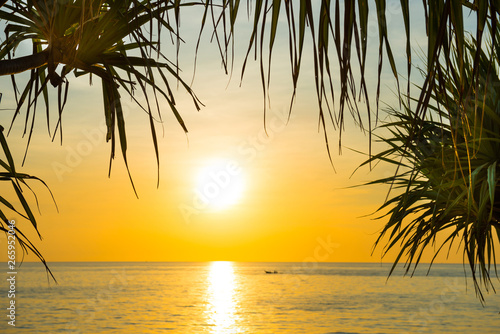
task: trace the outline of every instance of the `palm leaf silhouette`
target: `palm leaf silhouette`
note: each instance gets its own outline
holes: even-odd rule
[[[405,104],[403,111],[392,108],[388,111],[394,120],[383,125],[390,133],[380,138],[389,148],[367,160],[363,165],[382,161],[398,167],[394,176],[373,181],[368,184],[391,184],[391,195],[379,209],[383,214],[380,218],[389,218],[376,242],[376,246],[386,241],[384,255],[393,248],[397,248],[397,256],[391,272],[395,269],[397,263],[405,259],[406,272],[414,271],[421,259],[424,250],[435,248],[433,261],[442,250],[447,248],[449,252],[458,242],[463,248],[463,259],[469,266],[476,291],[481,301],[485,301],[481,287],[494,289],[490,276],[496,273],[495,247],[500,237],[500,195],[499,172],[500,132],[499,57],[482,49],[478,65],[474,67],[474,39],[465,39],[463,49],[453,48],[453,68],[441,68],[445,80],[438,85],[431,96],[430,114],[423,119]],[[468,79],[465,85],[455,79],[460,75]],[[437,236],[443,236],[444,241],[439,244]],[[470,95],[463,97],[461,92],[465,90]],[[471,80],[477,75],[478,81]],[[418,131],[414,130],[418,123]]]

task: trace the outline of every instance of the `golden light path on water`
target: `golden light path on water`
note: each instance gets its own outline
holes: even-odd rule
[[[213,327],[211,328],[214,333],[224,333],[230,329],[233,333],[236,319],[235,315],[237,307],[237,302],[235,294],[235,276],[233,266],[231,262],[222,262],[213,262],[210,267],[208,292],[209,302],[207,306],[208,322]]]

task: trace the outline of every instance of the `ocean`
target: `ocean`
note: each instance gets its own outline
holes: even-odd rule
[[[435,264],[428,275],[425,264],[411,277],[404,277],[400,269],[387,280],[390,264],[370,263],[283,263],[204,262],[200,263],[163,262],[159,263],[98,262],[94,263],[52,263],[51,268],[59,284],[51,282],[40,263],[24,263],[17,269],[15,277],[15,298],[9,298],[10,281],[5,280],[1,287],[0,308],[4,310],[0,326],[0,333],[331,333],[500,333],[500,295],[492,292],[485,294],[486,303],[483,307],[475,294],[473,284],[464,278],[464,267],[458,264]],[[15,323],[9,318],[10,300],[15,300]]]

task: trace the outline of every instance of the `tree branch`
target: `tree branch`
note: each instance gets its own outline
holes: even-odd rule
[[[10,59],[2,60],[0,62],[0,76],[6,75],[10,75],[20,73],[29,70],[37,68],[47,64],[48,59],[49,55],[48,51],[44,50],[44,51],[31,55],[9,60]]]

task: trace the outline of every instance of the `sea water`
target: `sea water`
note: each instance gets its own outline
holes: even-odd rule
[[[15,327],[9,325],[8,309],[10,301],[8,280],[1,285],[0,308],[4,310],[0,325],[0,333],[253,333],[500,333],[500,295],[492,292],[485,294],[485,306],[481,305],[471,281],[464,279],[464,266],[457,264],[435,264],[428,275],[424,264],[412,277],[402,275],[400,268],[387,280],[390,264],[364,263],[249,263],[227,262],[185,263],[147,263],[100,262],[96,263],[54,263],[50,265],[58,283],[51,282],[40,263],[25,263],[16,269],[15,316]]]

